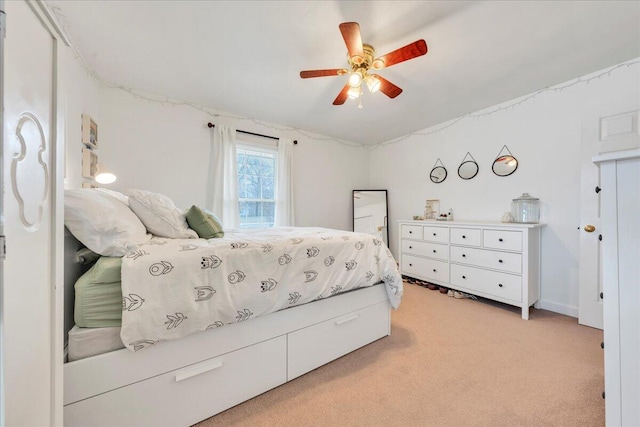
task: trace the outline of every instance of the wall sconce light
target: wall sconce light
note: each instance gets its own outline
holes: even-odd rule
[[[110,184],[116,181],[117,178],[116,175],[103,165],[98,163],[96,173],[94,178],[97,183],[102,184]]]

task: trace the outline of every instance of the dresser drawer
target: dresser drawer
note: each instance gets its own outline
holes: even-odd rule
[[[390,308],[388,302],[383,302],[353,312],[288,334],[288,380],[295,378],[356,349],[384,336],[389,335],[389,322]],[[269,370],[269,365],[262,364],[263,369]]]
[[[286,381],[286,357],[287,343],[286,336],[281,336],[230,353],[176,370],[71,404],[64,407],[64,426],[86,425],[86,421],[90,419],[92,426],[139,426],[140,419],[145,419],[148,425],[165,426],[184,425],[186,420],[193,424],[230,407],[282,384]]]
[[[451,256],[450,258],[451,262],[469,264],[518,274],[522,272],[522,255],[518,253],[500,252],[491,250],[451,246],[450,250]]]
[[[423,239],[423,233],[422,226],[418,225],[410,225],[402,224],[401,227],[401,234],[402,238],[419,239]]]
[[[441,244],[425,242],[419,242],[407,240],[402,240],[402,252],[405,253],[419,255],[447,261],[449,257],[449,248],[446,244]]]
[[[476,291],[491,297],[497,297],[519,303],[522,301],[522,281],[521,276],[514,275],[493,271],[485,270],[473,267],[454,264],[451,264],[451,284],[465,288],[472,292]]]
[[[478,247],[482,246],[482,231],[479,229],[457,228],[451,228],[450,240],[451,244],[456,244],[470,246],[474,246]]]
[[[483,238],[485,248],[489,248],[514,251],[522,251],[522,232],[518,231],[488,230],[483,230],[484,235]]]
[[[426,241],[442,243],[449,243],[449,228],[447,227],[425,226],[423,232],[423,239]]]
[[[429,280],[434,280],[442,282],[449,282],[449,266],[447,262],[424,258],[417,257],[409,255],[403,255],[402,260],[401,269],[402,273],[413,277],[417,276]]]

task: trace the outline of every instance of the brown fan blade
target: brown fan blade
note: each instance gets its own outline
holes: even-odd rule
[[[333,105],[340,105],[344,104],[348,97],[348,91],[350,87],[347,83],[343,88],[336,98],[333,103]]]
[[[360,30],[359,24],[355,22],[347,22],[345,23],[341,23],[339,27],[346,45],[350,56],[354,63],[358,64],[362,62],[363,58],[363,47]],[[353,57],[357,57],[354,61]]]
[[[421,39],[378,58],[373,61],[373,69],[379,69],[397,64],[426,54],[428,49],[425,41]]]
[[[300,71],[300,77],[304,79],[305,78],[323,77],[330,76],[337,76],[345,74],[348,71],[345,69],[327,69],[323,70],[316,70]]]
[[[394,84],[379,75],[375,76],[380,80],[380,86],[379,91],[391,98],[394,98],[401,94],[403,90]]]

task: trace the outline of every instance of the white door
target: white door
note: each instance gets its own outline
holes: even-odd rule
[[[602,275],[600,215],[600,195],[607,188],[601,188],[599,168],[592,162],[592,158],[602,153],[640,147],[639,119],[640,115],[640,99],[635,95],[623,100],[614,107],[605,105],[595,108],[588,114],[583,117],[582,130],[581,179],[580,258],[579,285],[579,323],[585,325],[601,329],[603,328],[602,298],[606,298],[602,289]]]
[[[6,26],[2,62],[4,81],[3,99],[4,113],[2,124],[3,227],[6,238],[6,258],[3,263],[0,308],[2,327],[2,423],[8,426],[38,426],[61,425],[61,408],[62,332],[59,314],[62,288],[59,250],[62,232],[61,197],[56,188],[62,188],[61,171],[63,143],[58,140],[57,69],[58,43],[47,12],[39,2],[9,1],[4,3]]]

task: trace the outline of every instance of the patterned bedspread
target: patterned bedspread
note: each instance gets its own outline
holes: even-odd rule
[[[321,228],[276,227],[269,229],[235,231],[226,233],[222,239],[177,239],[153,238],[149,243],[126,255],[122,263],[123,311],[121,337],[128,349],[136,351],[165,340],[183,337],[196,332],[250,319],[286,308],[299,305],[384,281],[392,308],[397,308],[403,295],[402,281],[393,256],[381,240],[372,235]]]

